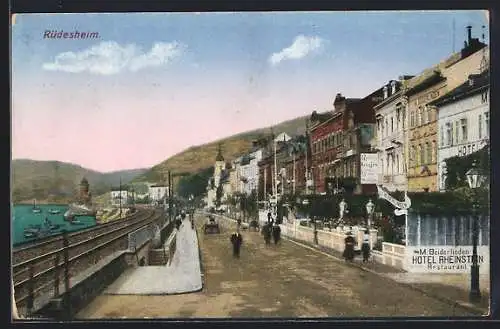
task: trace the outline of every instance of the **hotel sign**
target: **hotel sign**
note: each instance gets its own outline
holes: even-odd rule
[[[360,153],[360,184],[378,184],[378,176],[380,172],[379,168],[379,164],[378,157],[377,153]]]
[[[486,145],[486,141],[479,141],[481,142],[472,143],[459,146],[458,146],[456,155],[460,157],[462,157],[468,155],[477,151],[481,149]]]
[[[419,273],[468,273],[472,264],[472,246],[406,246],[405,250],[406,256],[406,261],[405,268],[408,272]],[[478,261],[481,273],[489,273],[489,246],[478,246]]]

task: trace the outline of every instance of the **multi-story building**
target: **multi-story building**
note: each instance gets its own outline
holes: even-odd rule
[[[374,136],[375,117],[374,106],[383,100],[383,88],[379,88],[363,99],[347,99],[338,93],[334,103],[335,113],[342,112],[343,131],[342,135],[343,139],[342,154],[336,158],[341,161],[334,163],[333,171],[335,173],[335,178],[350,179],[352,182],[352,192],[356,194],[370,194],[375,193],[376,189],[375,184],[361,184],[360,163],[361,153],[368,153],[372,152],[371,142]]]
[[[408,180],[408,190],[414,192],[438,191],[437,166],[437,115],[436,108],[427,105],[432,101],[440,97],[460,85],[467,80],[470,74],[479,72],[480,65],[485,53],[482,49],[486,46],[477,39],[472,39],[469,30],[469,38],[461,52],[453,55],[444,61],[431,68],[426,70],[421,74],[409,80],[404,93],[407,100],[407,112],[409,116],[408,138],[409,156],[407,176]]]
[[[250,195],[253,190],[257,190],[258,186],[259,178],[259,168],[258,164],[262,158],[263,150],[259,149],[252,152],[242,157],[239,165],[239,175],[240,187],[239,191],[248,195]]]
[[[118,189],[114,188],[110,191],[110,195],[111,203],[114,206],[124,205],[128,203],[129,193],[127,189],[126,188]]]
[[[156,184],[154,185],[149,186],[148,191],[149,196],[151,201],[157,203],[163,201],[167,198],[168,194],[168,185]]]
[[[438,108],[438,127],[439,145],[437,154],[438,172],[438,188],[441,192],[446,190],[446,159],[458,156],[465,156],[479,150],[488,145],[489,139],[489,70],[487,70],[477,75],[471,75],[466,82],[429,104],[429,105]]]
[[[383,87],[383,100],[378,104],[374,106],[376,122],[375,139],[373,146],[377,150],[380,174],[378,180],[378,184],[383,186],[390,191],[407,191],[407,176],[406,172],[407,162],[406,150],[408,134],[407,135],[408,128],[406,108],[402,88],[404,84],[412,76],[403,76],[396,80],[391,80],[387,85]]]
[[[310,128],[311,152],[312,162],[311,168],[314,185],[315,193],[327,193],[327,178],[332,177],[340,177],[340,171],[339,167],[334,165],[339,162],[343,148],[344,110],[338,110],[340,111],[328,112],[320,114],[313,112],[310,118],[311,125]],[[349,99],[345,101],[348,105],[353,100]],[[338,93],[337,98],[342,97]]]
[[[257,162],[258,170],[258,186],[259,200],[268,199],[272,195],[281,194],[283,190],[282,182],[284,181],[283,170],[282,170],[286,165],[288,142],[291,138],[290,136],[285,133],[281,133],[276,136],[273,135],[266,143],[266,146],[261,151],[261,160]]]
[[[306,192],[307,154],[306,154],[308,146],[306,136],[297,136],[288,141],[288,151],[282,161],[284,167],[285,179],[285,192],[288,194],[305,194]]]

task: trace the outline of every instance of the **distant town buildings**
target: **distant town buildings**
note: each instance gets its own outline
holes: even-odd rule
[[[129,193],[127,189],[125,188],[122,189],[118,188],[114,188],[110,191],[110,195],[111,203],[114,206],[124,205],[128,204]]]
[[[155,185],[150,185],[148,188],[148,193],[150,200],[150,202],[157,203],[161,203],[165,201],[168,195],[168,187],[167,185],[157,184],[153,184]]]
[[[283,132],[271,132],[255,141],[253,150],[226,164],[219,148],[215,163],[214,174],[208,182],[206,199],[209,206],[215,206],[217,188],[223,185],[221,200],[240,193],[248,194],[256,190],[260,201],[268,200],[273,196],[303,194],[333,194],[349,190],[355,194],[376,194],[376,185],[382,185],[390,191],[429,192],[446,190],[446,158],[468,155],[488,145],[489,135],[489,47],[472,37],[468,26],[468,37],[463,49],[435,65],[414,76],[404,75],[385,83],[379,88],[363,98],[349,98],[337,92],[331,108],[321,112],[315,110],[304,123],[306,130],[305,135],[291,136]]]

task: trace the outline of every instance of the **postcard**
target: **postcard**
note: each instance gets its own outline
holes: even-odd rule
[[[441,11],[206,12],[158,13],[14,14],[11,19],[12,61],[12,172],[11,176],[12,308],[13,319],[38,320],[234,318],[258,319],[301,318],[453,317],[489,315],[490,291],[490,159],[490,65],[488,12],[479,10]]]

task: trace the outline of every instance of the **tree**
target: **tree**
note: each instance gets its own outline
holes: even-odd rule
[[[205,192],[207,183],[212,176],[214,171],[213,167],[209,167],[200,171],[196,173],[185,176],[180,179],[178,185],[178,191],[180,196],[187,198],[192,195],[196,197],[202,196]]]

